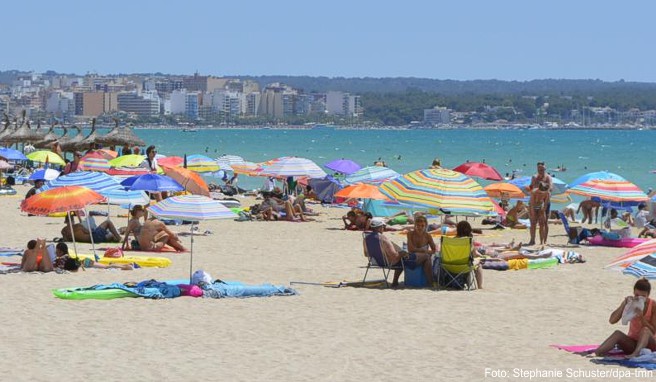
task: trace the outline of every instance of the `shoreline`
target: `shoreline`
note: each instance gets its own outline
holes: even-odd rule
[[[411,126],[392,126],[370,127],[348,126],[319,126],[321,127],[295,125],[273,126],[238,125],[240,126],[201,126],[197,127],[197,131],[183,131],[188,133],[200,132],[206,130],[346,130],[350,131],[357,130],[371,130],[375,131],[382,130],[510,130],[514,131],[518,130],[581,131],[645,131],[656,130],[656,127],[616,126],[564,127],[552,127],[525,125],[509,126],[505,125],[483,126],[466,125],[460,126],[417,127]],[[182,131],[186,128],[170,125],[164,126],[160,125],[158,126],[136,126],[132,129],[139,130],[177,130]]]

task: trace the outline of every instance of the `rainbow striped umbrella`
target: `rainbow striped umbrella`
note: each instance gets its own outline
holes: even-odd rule
[[[624,202],[629,201],[647,201],[648,197],[641,189],[629,181],[623,180],[611,180],[591,179],[575,186],[569,189],[569,193],[591,197],[597,197],[603,200],[608,201]]]
[[[443,168],[413,171],[394,180],[380,184],[380,191],[391,199],[405,204],[427,208],[443,209],[455,214],[489,214],[494,212],[495,208],[487,194],[479,184],[471,178],[461,173]]]
[[[640,244],[632,248],[624,254],[616,258],[607,265],[606,268],[625,268],[635,262],[645,257],[656,253],[656,239],[653,239]]]
[[[279,177],[301,176],[311,178],[325,178],[327,175],[318,165],[309,159],[297,157],[291,157],[287,158],[281,159],[267,165],[262,166],[262,173],[270,176]]]
[[[347,184],[365,183],[378,184],[399,177],[400,175],[399,173],[386,167],[378,166],[368,166],[361,169],[349,175],[344,179],[344,183]]]
[[[581,176],[575,180],[570,183],[570,187],[573,187],[593,179],[610,180],[626,180],[626,179],[617,174],[606,171],[596,171],[598,172],[593,172],[585,174]]]
[[[202,173],[207,172],[215,172],[219,170],[219,166],[217,163],[217,161],[204,155],[194,154],[186,157],[186,168],[193,171]]]
[[[85,187],[99,193],[122,188],[119,182],[114,178],[104,173],[98,172],[76,171],[49,181],[37,191],[40,192],[46,191],[50,189],[68,186],[80,186]]]
[[[149,211],[156,216],[167,219],[179,219],[192,221],[191,228],[190,266],[189,273],[190,280],[191,280],[193,264],[193,258],[194,226],[195,222],[206,220],[227,219],[238,217],[232,211],[217,201],[207,197],[199,195],[185,195],[181,196],[177,196],[165,199],[157,204],[148,207]]]
[[[107,172],[111,167],[108,160],[103,156],[100,153],[94,152],[87,154],[81,158],[77,169],[84,171],[88,171]]]

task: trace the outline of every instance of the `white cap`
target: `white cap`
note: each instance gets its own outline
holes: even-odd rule
[[[372,228],[376,228],[381,227],[386,225],[384,220],[382,218],[376,217],[371,219],[370,226]]]

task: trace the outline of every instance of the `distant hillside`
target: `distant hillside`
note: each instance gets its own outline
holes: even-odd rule
[[[599,80],[557,80],[553,79],[526,81],[475,80],[471,81],[440,80],[434,79],[401,77],[393,78],[338,78],[299,76],[240,76],[238,78],[256,80],[261,86],[274,82],[281,82],[308,92],[322,92],[333,90],[355,93],[400,93],[412,90],[448,95],[469,94],[524,94],[529,95],[602,93],[626,90],[656,90],[656,83],[620,82],[606,82]]]

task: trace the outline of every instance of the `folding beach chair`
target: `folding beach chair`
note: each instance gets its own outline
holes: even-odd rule
[[[468,237],[453,237],[441,236],[440,265],[438,268],[438,280],[443,283],[442,287],[462,287],[471,290],[477,288],[475,275],[474,273],[476,268],[473,262],[472,247],[472,238]]]
[[[404,270],[403,263],[402,261],[395,265],[388,264],[387,260],[383,253],[380,236],[377,232],[363,232],[363,240],[364,254],[368,259],[368,263],[366,267],[366,271],[362,282],[365,283],[368,272],[370,268],[380,268],[383,273],[386,286],[389,286],[388,277],[392,270]]]
[[[571,244],[575,245],[579,244],[578,241],[578,235],[580,232],[581,227],[571,227],[566,217],[562,211],[558,211],[558,215],[562,222],[568,239],[566,245],[567,246]]]

